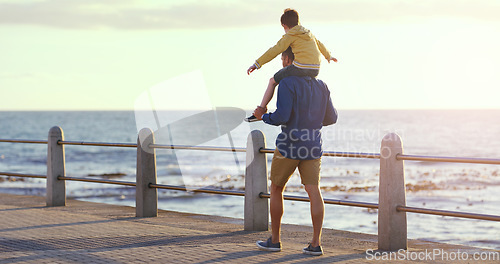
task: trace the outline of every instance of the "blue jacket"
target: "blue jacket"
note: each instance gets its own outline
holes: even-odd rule
[[[322,142],[320,129],[324,126],[330,125],[336,123],[338,117],[337,112],[332,103],[329,90],[325,83],[314,78],[308,77],[289,76],[280,81],[277,94],[277,108],[275,112],[264,114],[262,118],[265,123],[278,126],[281,125],[282,132],[278,136],[276,140],[276,147],[283,156],[287,158],[299,160],[307,160],[320,158],[322,155]]]

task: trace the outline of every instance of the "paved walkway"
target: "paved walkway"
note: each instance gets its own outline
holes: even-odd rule
[[[301,251],[310,237],[311,227],[291,225],[283,225],[283,252],[273,253],[256,250],[255,241],[269,237],[269,232],[243,232],[242,220],[228,218],[161,211],[157,218],[135,218],[135,208],[128,207],[69,200],[66,207],[46,207],[44,197],[26,196],[0,194],[0,263],[222,263],[344,263],[381,262],[368,259],[374,256],[365,253],[367,249],[377,249],[376,236],[335,230],[325,229],[323,237],[324,256],[316,257],[303,255]],[[409,245],[411,254],[421,253],[422,258],[425,250],[442,249],[449,254],[460,250],[472,259],[474,252],[490,252],[474,248],[410,240]],[[496,261],[479,261],[476,263],[500,263]],[[428,258],[427,263],[443,263],[443,261],[433,261]],[[474,261],[463,261],[469,263]]]

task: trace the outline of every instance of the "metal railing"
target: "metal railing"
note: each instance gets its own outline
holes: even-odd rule
[[[3,176],[21,177],[33,178],[37,178],[46,179],[46,175],[27,174],[16,173],[8,172],[7,172],[0,172],[0,175]]]
[[[188,188],[184,186],[169,185],[155,184],[148,184],[149,188],[163,189],[174,190],[189,192],[197,192],[202,193],[217,194],[228,195],[241,196],[245,196],[245,192],[241,191],[225,190],[218,189],[204,188],[196,189]]]
[[[90,142],[70,141],[63,141],[61,140],[56,143],[59,145],[70,145],[89,146],[98,146],[117,147],[136,148],[137,146],[137,144],[129,143],[115,143],[95,142]]]
[[[410,155],[406,155],[400,154],[396,156],[396,159],[401,160],[415,161],[438,162],[460,163],[483,164],[496,165],[500,165],[500,159],[493,159],[477,158],[455,157],[446,157],[430,156]]]
[[[179,145],[170,145],[154,144],[150,144],[149,146],[150,148],[159,149],[167,149],[188,150],[194,150],[215,151],[236,152],[246,152],[246,148],[230,148],[226,147],[208,146],[199,146]]]
[[[99,183],[110,184],[119,185],[132,186],[136,186],[136,183],[132,182],[127,182],[110,180],[94,179],[90,178],[74,177],[70,177],[58,176],[57,178],[58,180],[75,181],[88,182]]]
[[[422,161],[441,162],[464,163],[489,164],[496,165],[500,164],[500,159],[469,158],[463,157],[447,157],[433,156],[405,155],[400,154],[396,156],[398,160]],[[466,218],[495,221],[500,221],[500,216],[459,212],[442,210],[402,206],[398,206],[396,210],[415,213]],[[162,144],[150,144],[149,148],[165,149],[188,150],[220,151],[229,152],[246,152],[246,148],[233,148],[213,146],[166,145]],[[167,189],[180,191],[206,193],[227,195],[244,196],[245,192],[241,191],[233,191],[203,188],[199,189],[186,188],[185,186],[150,184],[150,188]],[[57,144],[62,145],[97,146],[116,147],[137,148],[137,144],[131,143],[86,142],[84,141],[58,141]],[[380,159],[380,153],[339,152],[329,151],[324,151],[322,156],[331,157],[357,158]],[[70,177],[58,176],[58,180],[77,181],[132,186],[136,186],[135,182],[128,182],[87,178]],[[329,204],[377,209],[379,204],[354,201],[332,199],[324,198],[325,204]],[[0,139],[0,142],[9,143],[18,143],[47,144],[47,141],[41,140],[11,139]],[[26,174],[6,172],[0,172],[0,176],[8,176],[46,179],[46,175]],[[308,197],[284,195],[285,200],[309,202],[310,201]],[[258,150],[262,153],[274,153],[275,149],[265,148]],[[270,194],[262,192],[259,195],[260,198],[270,198]]]
[[[473,219],[482,220],[496,221],[500,221],[500,216],[483,214],[468,213],[462,212],[450,211],[444,210],[430,209],[414,207],[401,206],[401,205],[396,207],[397,211],[405,212],[409,212],[422,214],[426,214],[444,216],[456,217]]]
[[[47,205],[51,206],[60,205],[65,205],[64,181],[77,181],[119,185],[136,187],[136,216],[156,216],[157,208],[157,189],[164,189],[202,193],[229,195],[245,197],[245,230],[267,230],[268,220],[268,203],[261,202],[271,196],[268,192],[267,161],[265,154],[273,153],[275,149],[266,148],[263,135],[260,131],[253,131],[249,136],[247,148],[207,146],[173,145],[155,144],[154,135],[149,129],[142,129],[138,137],[138,143],[122,143],[65,141],[62,135],[62,130],[58,127],[53,127],[49,133],[49,140],[0,139],[2,143],[48,144],[47,162],[48,170],[48,175],[27,174],[8,172],[0,172],[1,176],[36,178],[47,179],[47,190],[51,190],[47,195]],[[381,153],[365,153],[324,151],[322,156],[331,157],[381,159],[379,194],[379,203],[372,203],[324,198],[324,203],[329,204],[367,208],[379,209],[379,248],[389,250],[406,248],[406,212],[493,221],[500,221],[500,215],[493,215],[412,207],[406,206],[403,161],[422,161],[500,165],[500,159],[429,156],[403,154],[401,141],[398,135],[390,134],[382,139]],[[233,152],[244,152],[255,157],[247,165],[245,176],[245,191],[213,189],[207,188],[193,189],[183,186],[156,184],[156,149],[191,150]],[[64,155],[63,149],[64,145],[116,147],[136,148],[138,157],[136,182],[131,182],[67,176],[65,172]],[[398,234],[387,233],[384,237],[388,237],[388,241],[381,241],[380,232],[384,232],[384,224],[395,224],[399,228],[394,228]],[[309,202],[309,198],[300,196],[284,195],[285,200]],[[397,182],[397,186],[391,186],[396,191],[388,190],[386,185]],[[56,192],[63,192],[62,201],[58,197],[62,195]],[[144,201],[154,201],[152,206]],[[396,230],[404,228],[404,233]],[[383,195],[382,188],[386,188]]]
[[[23,143],[40,144],[46,144],[49,142],[45,140],[35,140],[17,139],[0,139],[0,142],[7,143]]]
[[[359,158],[376,159],[380,159],[380,154],[378,153],[372,153],[352,152],[340,152],[328,151],[324,151],[323,156],[330,157],[334,157],[355,158]],[[275,149],[264,148],[259,151],[262,153],[270,153],[270,154],[274,153]]]

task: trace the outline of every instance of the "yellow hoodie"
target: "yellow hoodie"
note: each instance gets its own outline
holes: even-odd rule
[[[278,41],[276,45],[272,47],[259,58],[256,61],[255,65],[258,70],[261,66],[270,61],[283,52],[290,46],[295,57],[293,63],[296,67],[304,69],[319,69],[321,60],[320,53],[328,60],[332,58],[330,53],[322,43],[314,37],[314,35],[307,29],[300,25],[297,25],[292,28]]]

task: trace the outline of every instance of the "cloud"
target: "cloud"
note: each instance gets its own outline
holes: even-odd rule
[[[42,1],[16,1],[0,2],[0,24],[33,25],[61,28],[78,29],[110,28],[117,29],[186,29],[242,27],[279,23],[279,15],[285,7],[293,7],[300,11],[301,17],[306,17],[309,22],[390,22],[418,18],[452,17],[474,19],[486,21],[499,21],[500,2],[493,0],[463,1],[459,0],[443,0],[439,1],[429,0],[400,1],[396,0],[373,1],[369,0],[341,0],[333,1],[327,0],[305,1],[267,1],[261,0],[245,1],[241,0],[207,1],[161,1],[155,5],[150,2],[135,0],[115,0],[101,1],[97,0],[79,1],[57,0],[46,0]]]
[[[213,2],[203,1],[187,4],[175,4],[155,6],[141,4],[141,1],[128,0],[122,1],[100,1],[96,0],[86,1],[46,0],[47,1],[27,2],[20,3],[16,2],[0,3],[0,24],[35,25],[62,28],[87,29],[105,27],[119,29],[162,29],[185,28],[214,28],[250,25],[268,23],[269,19],[262,20],[260,16],[274,18],[276,14],[270,15],[260,11],[254,6],[242,1],[237,1],[233,4],[221,2]]]

